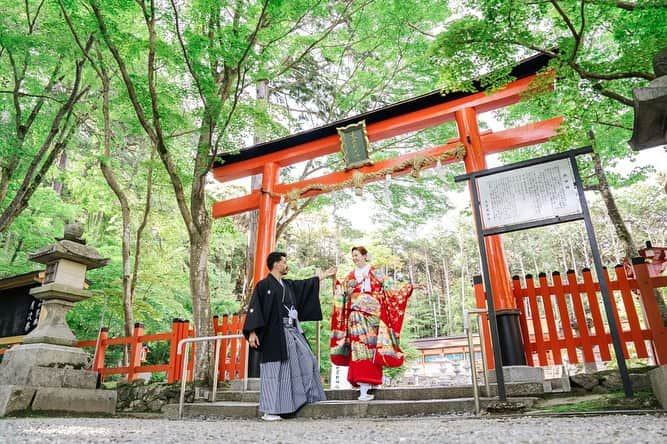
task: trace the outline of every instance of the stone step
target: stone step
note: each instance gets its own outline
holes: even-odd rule
[[[416,416],[474,412],[474,400],[470,398],[460,398],[456,399],[397,400],[375,400],[368,402],[340,400],[330,400],[304,406],[295,414],[296,418],[377,417]],[[191,403],[183,405],[183,418],[259,418],[261,414],[258,409],[258,402],[243,402],[225,401],[210,403]],[[170,404],[164,407],[164,416],[173,419],[178,418],[178,404]],[[520,398],[510,398],[510,401],[521,403],[527,408],[531,408],[537,398],[522,397]],[[495,402],[494,398],[481,398],[480,403],[481,408],[485,408],[490,402]]]
[[[114,414],[116,409],[117,395],[116,390],[87,389],[67,387],[38,387],[11,385],[0,385],[0,417],[10,414],[23,414],[27,412],[34,412],[38,414],[53,413],[61,414],[65,412],[80,414]]]
[[[473,396],[472,387],[450,387],[416,388],[409,389],[397,388],[387,388],[371,390],[370,393],[374,394],[377,400],[416,400],[465,398]],[[216,401],[258,402],[259,398],[259,391],[231,391],[219,390],[216,396]],[[350,389],[342,389],[338,390],[324,390],[328,401],[349,401],[356,400],[359,395],[359,391]]]
[[[397,401],[420,400],[473,398],[472,386],[467,386],[444,386],[397,388],[383,388],[372,390],[376,400]],[[229,390],[219,390],[216,396],[216,401],[245,402],[258,402],[260,393],[256,390],[247,391]],[[532,396],[544,394],[542,383],[514,383],[506,385],[506,392],[508,396]],[[360,394],[357,390],[340,389],[342,390],[325,390],[327,401],[355,401]],[[497,392],[497,385],[491,385],[491,396],[495,396]],[[479,392],[483,396],[489,395],[482,385]]]

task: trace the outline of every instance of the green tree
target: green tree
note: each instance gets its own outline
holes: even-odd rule
[[[211,318],[208,273],[208,257],[210,249],[211,220],[206,200],[206,177],[218,153],[226,147],[237,147],[247,131],[243,126],[243,118],[252,110],[239,104],[248,85],[271,74],[265,61],[280,60],[275,51],[293,56],[307,53],[322,41],[333,27],[330,12],[319,2],[193,2],[183,6],[172,1],[167,11],[152,2],[120,3],[111,4],[88,0],[98,32],[116,63],[138,120],[157,152],[169,176],[189,238],[189,258],[190,280],[196,333],[201,337],[211,333]],[[185,176],[173,142],[167,138],[184,122],[176,117],[184,106],[197,116],[190,130],[197,137],[192,150],[191,175]],[[209,368],[208,347],[199,347],[197,378],[203,378]],[[343,11],[350,9],[357,2],[350,1],[338,5]],[[302,23],[310,25],[308,37],[304,37]],[[271,75],[278,76],[293,66],[287,63],[286,68]],[[189,185],[189,198],[185,192]]]
[[[54,36],[65,36],[66,28],[57,13],[57,6],[51,2],[37,1],[6,4],[0,22],[0,59],[5,63],[0,63],[0,106],[3,110],[0,120],[0,224],[0,233],[5,232],[26,208],[37,189],[44,183],[52,166],[59,158],[87,117],[85,112],[77,114],[75,106],[87,96],[89,88],[83,72],[86,59],[68,39]],[[90,51],[93,41],[91,34],[84,37],[83,49],[86,54]]]
[[[300,38],[308,43],[305,51],[294,52],[294,45],[282,45],[262,50],[262,62],[266,77],[258,89],[257,98],[265,102],[266,118],[255,120],[260,139],[283,136],[338,120],[436,89],[436,76],[422,57],[428,46],[428,39],[417,30],[405,25],[412,20],[427,21],[436,25],[448,15],[447,8],[438,8],[435,12],[428,2],[411,1],[391,2],[367,1],[346,1],[333,4],[333,11],[326,17],[310,17],[304,14],[298,25],[302,29],[322,29],[322,33]],[[283,235],[285,229],[303,213],[315,211],[332,203],[341,208],[349,204],[348,192],[301,199],[294,205],[284,206],[278,214],[276,233],[277,240]],[[281,179],[287,182],[298,181],[326,171],[343,169],[341,155],[334,155],[327,158],[310,160],[301,168],[293,167],[281,169]],[[396,141],[374,145],[371,150],[373,159],[390,157],[397,154]],[[254,260],[254,225],[251,225],[246,282],[252,282],[252,264]],[[403,142],[397,147],[404,152],[412,146]],[[253,182],[253,188],[259,187],[259,182]],[[416,137],[410,142],[415,146]]]
[[[631,89],[643,85],[655,77],[650,68],[653,55],[667,44],[667,31],[664,26],[667,16],[667,4],[663,1],[627,2],[578,0],[529,2],[477,0],[468,3],[461,10],[462,17],[449,23],[435,40],[432,49],[432,59],[441,66],[444,89],[470,88],[470,81],[492,71],[483,81],[490,87],[506,83],[512,62],[537,52],[551,56],[550,68],[554,68],[557,78],[555,92],[525,103],[505,115],[511,121],[539,116],[560,114],[565,117],[564,129],[555,144],[561,149],[590,144],[589,130],[594,130],[598,137],[589,170],[594,180],[588,182],[588,188],[598,190],[605,199],[607,210],[628,255],[636,255],[636,247],[616,207],[609,184],[623,184],[623,179],[606,174],[605,167],[621,158],[633,156],[625,142],[630,136],[632,113]],[[521,156],[536,155],[540,150],[528,150]],[[637,175],[624,180],[629,183],[638,180]]]

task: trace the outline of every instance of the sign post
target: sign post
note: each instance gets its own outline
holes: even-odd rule
[[[633,397],[631,384],[625,363],[620,337],[608,287],[606,282],[598,248],[575,156],[592,153],[591,146],[456,177],[455,182],[469,181],[473,198],[473,212],[482,262],[482,269],[487,296],[487,303],[497,376],[499,399],[505,400],[504,379],[502,373],[502,358],[497,323],[491,290],[488,261],[484,240],[486,236],[584,219],[596,271],[600,284],[600,289],[618,366],[621,376],[626,397]]]

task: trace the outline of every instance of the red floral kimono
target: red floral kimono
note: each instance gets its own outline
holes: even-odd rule
[[[382,367],[398,367],[403,363],[404,357],[399,345],[400,335],[405,313],[405,308],[413,289],[412,285],[407,285],[397,290],[384,289],[381,275],[371,266],[366,279],[357,280],[354,270],[347,275],[344,282],[336,281],[334,293],[331,327],[332,331],[330,346],[331,361],[336,365],[349,366],[348,381],[354,386],[363,383],[378,385],[382,383]]]

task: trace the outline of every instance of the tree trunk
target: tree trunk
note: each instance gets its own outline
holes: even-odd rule
[[[539,273],[539,267],[537,263],[537,259],[535,254],[535,250],[531,248],[531,255],[533,263],[534,270],[534,274],[536,277]]]
[[[152,190],[152,180],[153,164],[155,152],[154,146],[151,146],[151,150],[150,161],[147,173],[146,188],[146,195],[142,220],[136,232],[135,241],[134,262],[132,279],[130,291],[131,296],[131,300],[134,300],[135,293],[138,277],[139,267],[141,256],[141,244],[143,232],[148,222],[149,215],[151,210]]]
[[[441,247],[442,262],[445,290],[447,305],[446,309],[447,315],[447,331],[448,335],[452,335],[452,323],[451,300],[451,290],[447,262]]]
[[[158,39],[156,32],[156,8],[154,4],[141,3],[149,39],[147,59],[147,83],[150,96],[150,118],[138,96],[134,83],[125,61],[111,38],[98,1],[91,1],[90,5],[98,25],[100,33],[117,64],[134,110],[139,122],[154,146],[168,175],[181,216],[187,229],[190,242],[189,282],[193,306],[194,328],[196,336],[211,336],[212,324],[208,278],[208,265],[209,243],[211,232],[211,220],[206,204],[206,179],[215,150],[212,143],[213,137],[221,112],[220,100],[225,101],[229,96],[230,89],[236,82],[238,73],[231,70],[216,79],[218,98],[209,102],[203,98],[203,113],[198,132],[198,138],[192,176],[192,184],[189,203],[186,197],[183,183],[176,165],[170,154],[162,127],[160,107],[156,82],[156,43]],[[205,381],[212,375],[211,356],[212,344],[205,342],[197,344],[195,358],[195,379]]]
[[[133,304],[131,292],[131,285],[132,274],[130,260],[131,227],[130,206],[126,195],[117,180],[109,164],[111,153],[111,139],[112,135],[109,104],[110,96],[110,88],[109,79],[103,66],[99,66],[98,74],[103,85],[102,94],[102,104],[104,127],[103,142],[103,154],[100,161],[100,168],[104,178],[116,197],[121,208],[122,222],[121,249],[124,326],[124,332],[126,337],[132,336],[134,327]],[[129,346],[125,345],[123,352],[123,362],[125,366],[129,365]]]
[[[591,261],[593,253],[589,254],[589,244],[588,237],[583,227],[579,227],[581,228],[577,231],[579,235],[579,241],[584,259],[585,263],[585,267],[592,270],[592,265]]]
[[[69,164],[69,161],[67,155],[67,151],[65,148],[61,153],[59,157],[56,165],[59,171],[66,171]],[[62,195],[64,184],[56,178],[52,182],[52,187],[54,191],[55,191],[57,195]]]
[[[607,212],[618,237],[624,248],[625,256],[629,259],[639,256],[639,252],[635,245],[631,235],[625,224],[615,201],[604,172],[598,153],[594,151],[592,156],[594,164],[595,175],[598,181],[598,188],[607,209]],[[667,306],[660,290],[655,290],[654,293],[663,319],[663,323],[667,325]]]
[[[243,306],[248,304],[253,290],[254,278],[254,268],[257,236],[258,226],[258,210],[255,210],[248,213],[248,240],[246,252],[246,265],[244,282],[243,287]],[[261,188],[262,176],[260,175],[254,175],[251,179],[251,189],[253,190]]]
[[[13,264],[17,257],[23,245],[24,239],[23,237],[20,237],[16,247],[12,256],[9,263],[12,264]]]
[[[567,269],[567,252],[566,252],[564,239],[560,236],[559,237],[559,243],[561,251],[561,258],[563,267],[563,271],[564,273]]]
[[[598,182],[598,188],[610,219],[618,237],[622,244],[626,257],[630,258],[638,256],[638,251],[632,238],[631,234],[625,224],[615,201],[602,166],[601,160],[597,152],[593,152],[592,156],[595,174]]]
[[[23,121],[20,117],[24,111],[21,105],[21,97],[20,93],[24,79],[25,71],[27,68],[28,58],[24,58],[24,65],[21,69],[17,69],[15,58],[8,53],[10,63],[14,69],[13,101],[16,122],[15,123],[15,153],[4,160],[0,166],[0,204],[6,199],[9,184],[17,171],[21,158],[19,154],[24,151],[24,145],[26,137],[32,125],[39,114],[47,97],[52,91],[62,67],[61,64],[62,59],[57,63],[52,72],[47,83],[43,89],[43,95],[36,100],[29,114],[28,120]],[[0,228],[0,232],[4,231]]]
[[[257,259],[255,258],[258,224],[258,210],[249,212],[247,254],[245,277],[243,287],[243,306],[248,304],[252,293],[255,281],[254,270],[254,265]],[[263,79],[257,81],[256,88],[256,97],[258,102],[265,102],[268,107],[269,92],[268,87],[268,80]],[[262,175],[254,175],[251,179],[251,190],[255,190],[260,188],[262,183]],[[253,137],[253,143],[256,144],[263,142],[267,138],[265,134],[256,131]],[[263,258],[258,259],[263,260]]]
[[[11,243],[12,242],[13,232],[9,230],[5,232],[4,237],[4,245],[3,247],[5,256],[8,257]]]
[[[572,238],[569,234],[567,237],[569,247],[570,255],[572,262],[572,267],[571,269],[575,271],[577,270],[577,266],[575,253],[574,246],[572,242]]]
[[[212,116],[209,120],[204,119],[200,128],[199,138],[193,171],[193,178],[190,199],[190,224],[187,224],[190,243],[190,266],[189,270],[190,288],[193,305],[194,328],[196,337],[213,336],[213,323],[210,299],[208,267],[212,221],[209,210],[206,205],[206,181],[209,165],[209,155],[213,131],[215,123]],[[213,372],[213,358],[212,354],[213,346],[212,342],[202,342],[196,345],[195,359],[196,359],[195,379],[207,383],[212,380]],[[207,113],[209,117],[214,113]]]
[[[438,324],[438,320],[436,310],[436,301],[433,301],[433,296],[437,297],[433,291],[433,286],[431,277],[429,260],[429,256],[427,251],[425,251],[425,266],[427,283],[428,299],[432,309],[434,324],[434,336],[438,336],[439,327]]]
[[[190,236],[190,291],[192,296],[195,337],[212,336],[213,333],[208,274],[208,262],[210,235],[210,225],[208,230]],[[195,380],[202,381],[209,381],[213,371],[211,351],[212,348],[209,343],[197,343],[195,357],[197,365],[195,371]]]
[[[459,230],[459,238],[458,236],[459,244],[459,255],[461,262],[461,317],[462,321],[463,321],[465,314],[464,315],[465,305],[465,286],[467,285],[466,278],[466,258],[464,255],[464,243],[462,234]],[[463,328],[460,329],[463,331]]]
[[[613,254],[614,264],[621,264],[623,260],[619,255],[619,248],[617,235],[616,237],[612,226],[608,225],[606,227],[611,243],[611,256]]]
[[[521,273],[521,278],[524,288],[526,285],[526,271],[525,266],[523,260],[523,256],[521,253],[519,256],[519,262]]]

